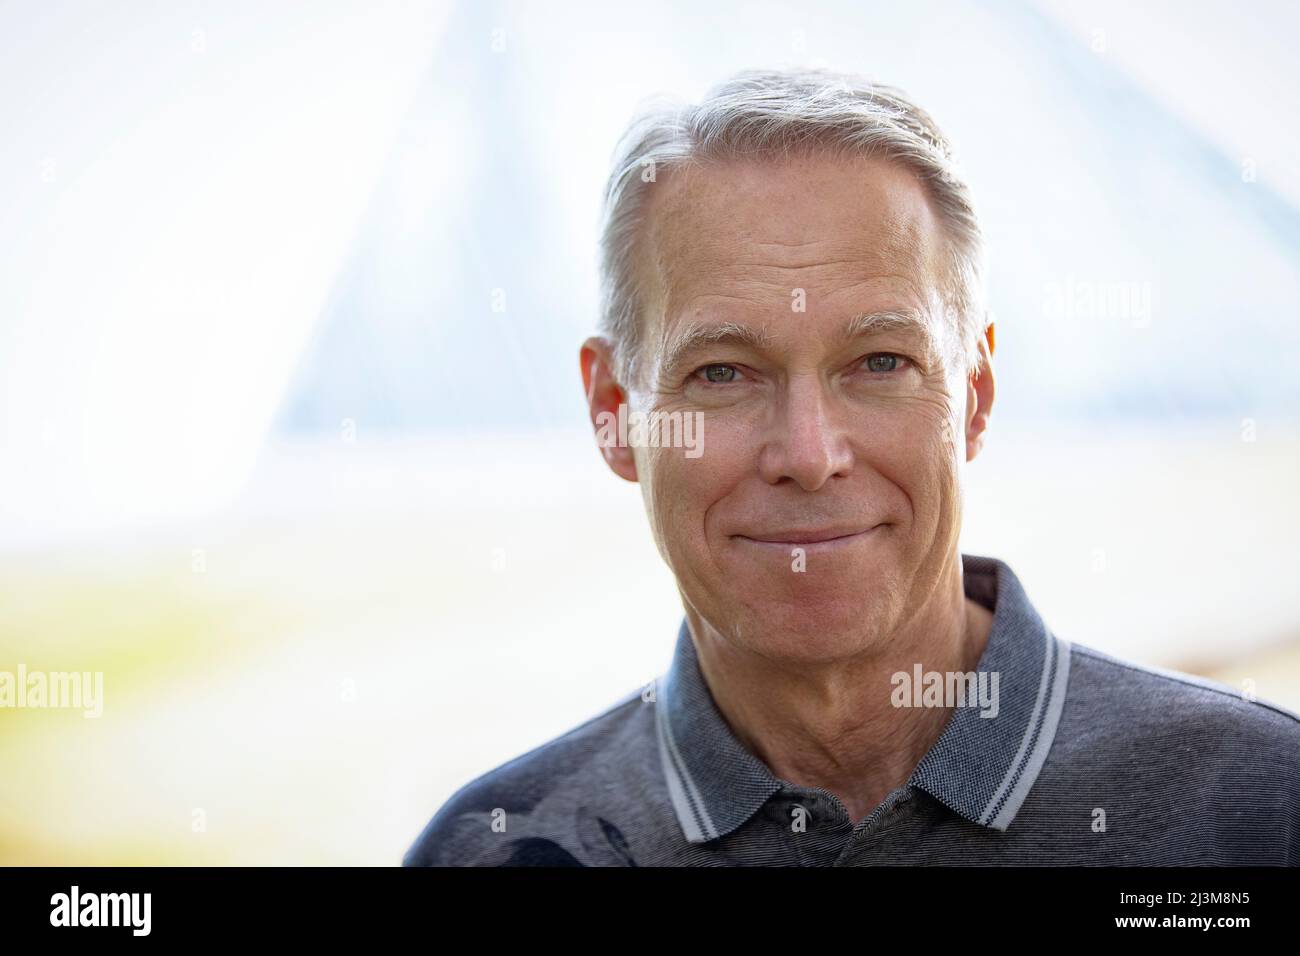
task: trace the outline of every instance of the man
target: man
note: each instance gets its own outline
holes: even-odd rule
[[[1005,562],[959,553],[962,468],[980,452],[995,397],[993,329],[982,303],[981,237],[968,190],[934,121],[898,91],[826,71],[748,72],[732,78],[695,107],[659,109],[639,119],[625,135],[607,191],[604,329],[581,347],[582,378],[606,463],[620,477],[640,484],[655,543],[677,579],[685,614],[668,674],[568,733],[466,784],[440,809],[403,860],[413,865],[1300,864],[1300,716],[1193,677],[1130,664],[1052,635]],[[665,441],[609,441],[607,425],[620,412],[702,423],[699,454]]]

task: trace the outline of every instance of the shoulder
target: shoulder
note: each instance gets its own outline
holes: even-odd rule
[[[1089,850],[1091,861],[1119,865],[1152,864],[1297,865],[1300,857],[1300,715],[1266,699],[1267,685],[1261,673],[1259,694],[1248,684],[1236,688],[1207,678],[1130,661],[1080,644],[1070,644],[1066,694],[1053,741],[1027,804],[1026,821],[1036,813],[1040,825]]]
[[[1164,705],[1171,705],[1178,711],[1198,711],[1230,722],[1241,721],[1291,737],[1300,733],[1300,714],[1274,703],[1217,681],[1178,671],[1139,663],[1107,654],[1085,645],[1073,644],[1071,648],[1071,671],[1078,671],[1095,682],[1099,679],[1115,689],[1114,699],[1126,698],[1141,710],[1156,713]],[[1132,691],[1140,691],[1151,697],[1134,698]]]
[[[647,712],[642,703],[640,688],[572,729],[476,777],[456,790],[432,817],[403,857],[402,866],[442,866],[491,865],[493,853],[501,844],[493,827],[494,815],[531,815],[564,785],[598,776],[605,764],[618,759],[646,737],[651,724],[643,717]],[[542,861],[563,864],[565,859]],[[557,845],[553,852],[566,855]]]
[[[1071,645],[1070,679],[1066,702],[1076,733],[1097,742],[1107,742],[1130,756],[1180,756],[1201,760],[1200,766],[1208,772],[1219,766],[1235,769],[1252,766],[1264,772],[1276,771],[1292,775],[1300,759],[1300,714],[1251,693],[1205,678],[1122,659],[1083,645]]]

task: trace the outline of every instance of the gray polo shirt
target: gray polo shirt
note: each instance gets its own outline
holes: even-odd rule
[[[975,676],[998,674],[997,709],[971,702],[955,707],[941,734],[903,784],[856,824],[834,793],[782,780],[740,743],[721,716],[702,677],[685,620],[667,674],[584,723],[469,782],[449,798],[406,853],[403,865],[626,865],[649,866],[957,864],[1088,865],[1300,865],[1300,715],[1209,681],[1121,660],[1051,634],[1008,565],[994,558],[962,555],[966,594],[993,611],[992,629]]]

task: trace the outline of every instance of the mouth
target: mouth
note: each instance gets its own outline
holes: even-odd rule
[[[807,548],[811,547],[821,550],[831,549],[846,546],[868,538],[875,532],[886,527],[885,522],[863,529],[797,529],[751,535],[735,534],[730,537],[744,544],[777,549]]]

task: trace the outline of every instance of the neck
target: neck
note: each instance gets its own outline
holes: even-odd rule
[[[952,713],[952,707],[894,707],[892,675],[901,671],[911,676],[918,662],[924,671],[974,671],[987,643],[993,613],[964,596],[960,556],[955,554],[942,571],[940,582],[924,605],[892,633],[880,635],[871,647],[854,656],[818,666],[793,668],[727,641],[689,606],[686,612],[702,673],[721,714],[738,738],[782,780],[799,786],[822,788],[838,796],[855,823],[869,814],[891,791],[903,785],[943,729]]]

